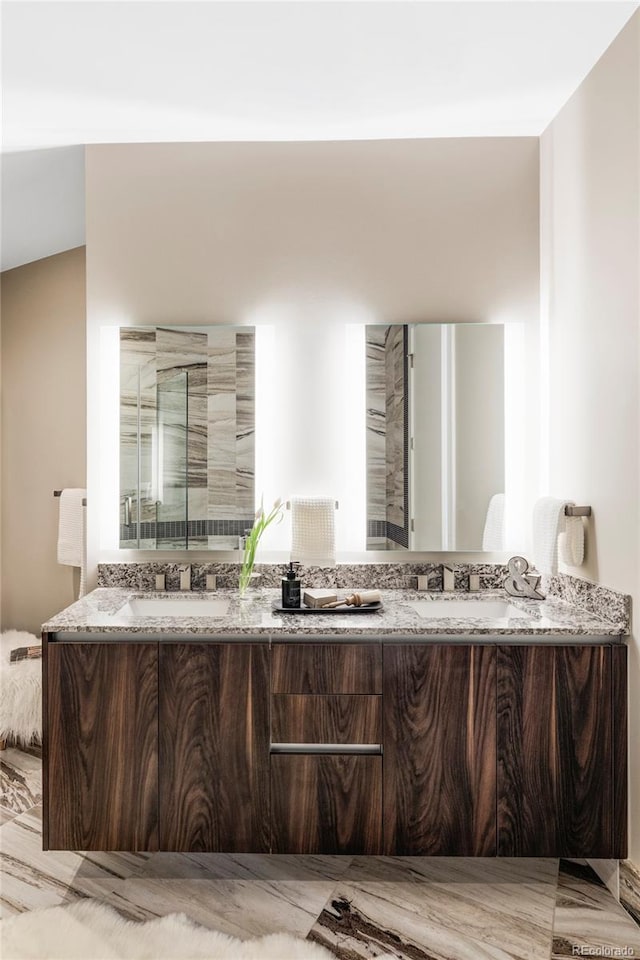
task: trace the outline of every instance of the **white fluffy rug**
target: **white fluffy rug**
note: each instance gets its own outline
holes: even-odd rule
[[[69,905],[23,913],[2,921],[0,925],[0,946],[3,960],[335,960],[335,955],[319,945],[284,934],[274,934],[255,940],[243,941],[195,924],[183,914],[174,914],[142,923],[125,920],[114,910],[96,901],[87,899]]]
[[[18,648],[33,646],[41,644],[41,639],[29,632],[17,630],[8,630],[0,633],[0,659],[4,662],[9,662],[11,651]]]
[[[7,631],[0,636],[0,738],[11,738],[23,743],[29,743],[33,737],[40,737],[42,732],[42,659],[27,659],[13,663],[9,662],[10,651],[17,648],[37,645],[41,642],[32,634],[19,631]]]

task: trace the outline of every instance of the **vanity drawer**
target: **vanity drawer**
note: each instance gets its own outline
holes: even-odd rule
[[[293,756],[277,755],[271,757],[272,853],[376,855],[382,853],[382,756],[324,755],[303,755]]]
[[[274,694],[271,703],[271,739],[273,743],[368,744],[381,744],[381,695],[332,695]]]
[[[274,645],[272,649],[271,674],[271,691],[275,694],[382,694],[382,652],[380,644],[346,644],[342,643],[310,644],[287,643]]]

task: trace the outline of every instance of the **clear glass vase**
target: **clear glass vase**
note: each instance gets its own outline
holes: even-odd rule
[[[238,587],[239,593],[239,599],[244,600],[256,599],[259,595],[259,591],[256,590],[256,584],[261,574],[249,570],[240,572]]]

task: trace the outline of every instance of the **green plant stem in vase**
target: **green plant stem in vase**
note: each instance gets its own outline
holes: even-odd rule
[[[279,497],[275,502],[269,514],[265,513],[263,501],[256,513],[253,526],[246,538],[242,565],[239,578],[239,596],[243,598],[251,581],[256,553],[261,536],[270,524],[275,521],[281,522],[283,505]]]

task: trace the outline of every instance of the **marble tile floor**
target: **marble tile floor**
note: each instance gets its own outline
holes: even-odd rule
[[[41,800],[41,762],[40,758],[29,753],[15,748],[8,748],[0,752],[0,825],[7,823],[20,814],[39,804]]]
[[[620,895],[620,899],[628,913],[633,917],[638,925],[640,925],[640,871],[631,861],[627,860],[620,863],[619,887]]]
[[[596,949],[604,944],[621,947],[626,946],[632,950],[627,956],[640,957],[640,928],[625,909],[617,903],[604,885],[593,882],[593,874],[590,868],[566,861],[561,861],[558,880],[554,925],[553,929],[552,960],[576,956],[575,946],[580,947],[582,956],[597,956]]]
[[[555,960],[575,956],[640,956],[640,929],[586,865],[548,859],[501,860],[448,858],[304,857],[238,855],[43,852],[41,848],[40,760],[15,749],[0,753],[0,858],[0,917],[90,897],[109,904],[130,919],[146,919],[181,911],[197,922],[243,939],[279,931],[320,942],[341,960],[368,960],[386,952],[400,960]]]

